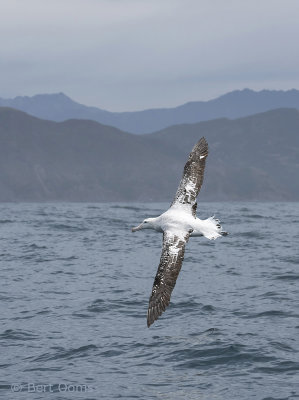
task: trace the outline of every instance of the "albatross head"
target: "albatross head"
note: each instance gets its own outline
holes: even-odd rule
[[[156,229],[155,223],[156,218],[146,218],[141,224],[136,227],[134,227],[132,228],[132,232],[135,232],[142,229]]]

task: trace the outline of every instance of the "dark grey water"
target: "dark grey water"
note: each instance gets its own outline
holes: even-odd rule
[[[132,234],[130,229],[145,217],[157,215],[169,205],[162,204],[0,204],[1,323],[0,328],[0,397],[7,399],[172,399],[268,399],[298,399],[299,393],[299,203],[266,204],[205,203],[200,205],[200,217],[205,218],[213,214],[220,218],[231,235],[211,242],[203,238],[191,238],[186,249],[185,261],[172,297],[172,302],[166,312],[149,330],[146,326],[147,304],[160,256],[162,237],[155,232],[143,231]]]

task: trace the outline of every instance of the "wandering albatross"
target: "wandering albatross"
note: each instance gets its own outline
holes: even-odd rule
[[[185,246],[188,241],[190,236],[203,236],[211,240],[227,234],[223,231],[219,221],[213,217],[203,220],[197,218],[196,213],[197,204],[196,199],[203,182],[205,163],[208,153],[208,145],[206,140],[203,136],[193,148],[185,165],[182,178],[173,201],[169,209],[158,217],[145,219],[139,226],[132,228],[132,232],[144,229],[152,229],[163,233],[163,245],[161,258],[149,301],[149,305],[147,315],[147,325],[148,327],[164,312],[170,301],[171,294],[173,290],[184,259]]]

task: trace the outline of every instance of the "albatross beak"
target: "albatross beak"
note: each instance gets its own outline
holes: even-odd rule
[[[132,228],[132,232],[135,232],[141,229],[142,229],[143,224],[142,222],[139,226],[135,227]]]

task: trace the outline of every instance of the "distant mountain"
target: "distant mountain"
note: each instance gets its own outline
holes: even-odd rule
[[[201,136],[205,136],[209,143],[210,152],[207,163],[204,183],[199,200],[247,200],[294,200],[299,201],[299,111],[292,109],[280,109],[235,120],[221,119],[193,124],[174,126],[152,134],[136,136],[93,121],[79,120],[71,120],[59,123],[41,120],[10,108],[0,108],[0,201],[167,201],[171,201],[181,177],[183,166],[192,147]]]
[[[51,120],[59,122],[69,119],[84,119],[97,121],[103,124],[113,126],[128,132],[140,134],[153,132],[174,125],[185,123],[194,123],[211,120],[218,118],[231,118],[233,119],[279,108],[294,108],[299,109],[299,91],[294,89],[287,91],[273,91],[265,90],[258,92],[247,89],[231,92],[220,97],[206,102],[200,101],[187,103],[178,107],[172,108],[154,109],[132,112],[110,112],[94,107],[88,107],[72,100],[62,93],[54,94],[37,95],[32,97],[17,97],[13,99],[0,99],[0,106],[10,107],[24,111],[39,118]]]

